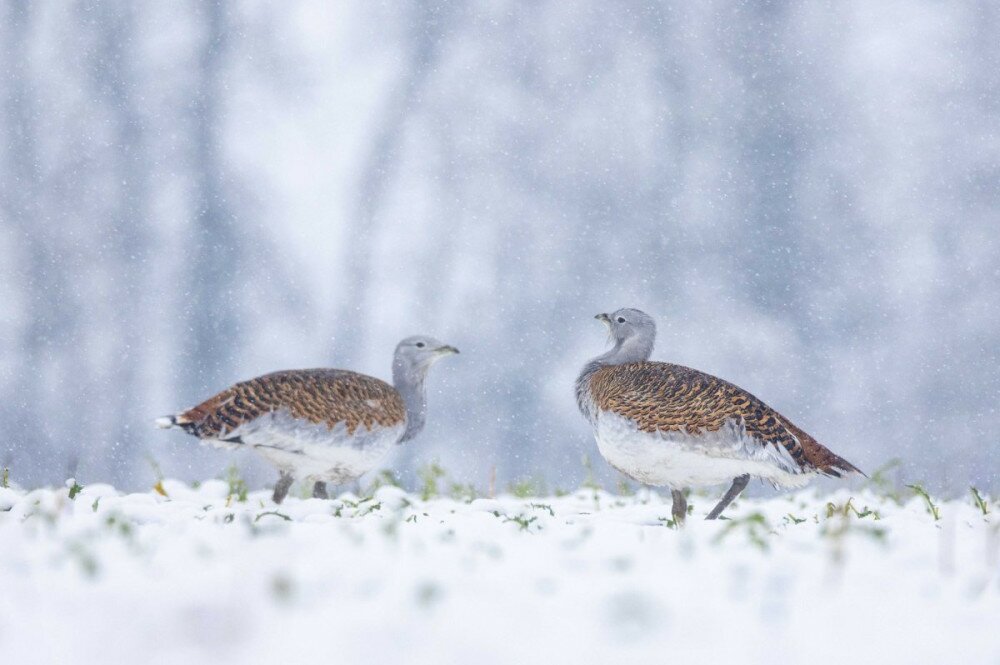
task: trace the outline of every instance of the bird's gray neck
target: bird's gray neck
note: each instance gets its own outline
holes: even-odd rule
[[[647,338],[636,336],[623,340],[617,340],[615,346],[607,352],[593,359],[585,365],[576,382],[576,393],[579,410],[590,420],[594,418],[593,405],[589,391],[589,384],[591,376],[599,369],[605,366],[618,365],[648,360],[652,352],[654,341],[652,337]]]
[[[594,358],[586,367],[593,367],[593,371],[603,366],[624,364],[648,360],[652,352],[654,339],[650,337],[636,335],[623,340],[617,340],[615,346],[603,355]]]
[[[427,403],[424,382],[426,375],[426,368],[422,368],[405,365],[397,360],[393,362],[393,380],[394,386],[403,399],[406,411],[406,428],[401,438],[400,443],[413,438],[423,429],[426,421],[426,415]]]

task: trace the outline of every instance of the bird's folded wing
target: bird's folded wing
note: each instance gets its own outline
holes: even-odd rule
[[[677,432],[695,436],[708,432],[718,432],[728,427],[736,427],[778,464],[791,473],[817,471],[839,476],[838,470],[855,471],[854,467],[828,450],[752,394],[722,379],[684,366],[654,361],[604,367],[595,372],[591,380],[591,393],[597,407],[603,411],[611,411],[632,421],[640,431],[666,433]]]
[[[238,383],[181,414],[177,419],[178,424],[186,426],[200,437],[224,439],[238,429],[269,413],[286,412],[294,419],[332,428],[339,423],[344,423],[349,434],[361,427],[371,429],[377,426],[396,426],[405,421],[405,407],[397,391],[390,385],[376,378],[343,370],[315,369],[282,371]]]

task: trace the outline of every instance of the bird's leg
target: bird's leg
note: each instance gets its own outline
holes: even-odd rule
[[[750,478],[749,474],[745,474],[735,478],[731,486],[724,496],[711,512],[707,515],[706,520],[716,520],[726,507],[744,490],[748,483]]]
[[[291,474],[284,472],[280,472],[279,479],[274,488],[272,499],[274,503],[279,504],[284,500],[294,480]]]
[[[313,489],[313,498],[324,499],[324,500],[329,498],[327,491],[326,483],[323,481],[315,481]]]
[[[682,490],[672,489],[671,493],[673,501],[672,506],[672,515],[674,523],[679,526],[684,523],[687,513],[687,502]]]

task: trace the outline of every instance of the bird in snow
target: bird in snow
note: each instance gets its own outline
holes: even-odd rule
[[[457,349],[428,336],[412,336],[402,340],[395,349],[392,368],[393,386],[377,378],[345,370],[325,368],[281,371],[240,382],[184,412],[156,419],[155,424],[162,428],[179,428],[216,448],[252,448],[278,468],[280,475],[273,492],[273,502],[281,503],[295,478],[313,482],[313,497],[327,498],[326,481],[338,484],[353,481],[376,466],[394,445],[412,439],[424,428],[427,406],[424,382],[430,367],[442,357],[459,353]]]
[[[653,319],[641,310],[627,308],[594,317],[608,325],[614,348],[586,363],[575,384],[579,409],[592,425],[600,453],[612,466],[638,482],[671,488],[673,521],[680,523],[688,513],[683,488],[732,482],[730,488],[705,519],[716,519],[754,476],[779,487],[801,487],[817,474],[836,477],[861,470],[826,448],[778,412],[747,391],[720,378],[683,366],[649,360],[655,341],[656,328]]]

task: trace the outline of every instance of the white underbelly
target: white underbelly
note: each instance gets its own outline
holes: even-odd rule
[[[234,431],[244,443],[280,469],[301,480],[322,481],[341,483],[352,481],[378,466],[401,437],[405,428],[405,422],[393,427],[374,426],[371,430],[360,427],[350,434],[342,422],[333,428],[296,420],[283,413],[264,416]]]
[[[771,450],[744,435],[741,428],[734,425],[725,427],[716,432],[705,432],[694,435],[683,433],[650,433],[638,431],[629,420],[607,413],[598,416],[595,431],[599,451],[609,464],[630,477],[645,484],[678,488],[704,486],[728,483],[738,476],[748,474],[783,487],[798,487],[807,483],[814,474],[798,471],[784,459],[783,451]]]

